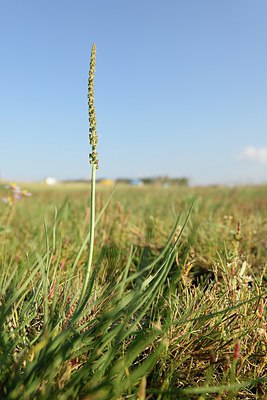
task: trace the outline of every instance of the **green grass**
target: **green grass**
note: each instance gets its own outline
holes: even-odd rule
[[[33,195],[10,207],[1,203],[0,259],[1,263],[0,286],[0,398],[11,399],[157,399],[264,399],[266,395],[267,333],[266,297],[267,213],[266,187],[222,188],[185,188],[135,187],[119,186],[106,206],[112,188],[96,185],[96,224],[92,268],[81,314],[76,312],[84,281],[88,253],[86,241],[90,219],[89,184],[70,184],[51,187],[40,185],[24,185]],[[0,189],[1,198],[5,195],[6,190],[3,185]],[[189,217],[190,206],[194,203]]]

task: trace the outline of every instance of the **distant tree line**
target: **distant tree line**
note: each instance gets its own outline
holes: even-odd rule
[[[120,184],[137,185],[150,185],[173,186],[189,186],[189,179],[185,177],[172,178],[167,176],[160,176],[156,177],[134,178],[136,179],[128,178],[120,178],[114,179],[98,178],[95,182],[110,185],[116,183]],[[82,179],[67,180],[61,181],[63,183],[77,183],[88,182],[88,180]]]
[[[135,180],[128,178],[120,178],[116,179],[117,184],[118,183],[125,184],[132,184],[134,180],[135,182],[138,181],[146,185],[167,185],[188,186],[189,184],[189,179],[185,177],[173,178],[166,176],[163,177],[159,176],[160,177],[148,177],[136,179]]]

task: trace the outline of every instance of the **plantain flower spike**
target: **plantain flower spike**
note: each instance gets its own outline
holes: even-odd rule
[[[96,150],[98,142],[98,137],[96,129],[96,116],[94,102],[94,79],[95,75],[96,55],[96,46],[94,43],[92,46],[90,62],[90,66],[88,82],[88,101],[89,123],[89,138],[90,144],[92,148],[92,152],[90,153],[89,158],[91,165],[98,169],[99,165],[98,154]]]

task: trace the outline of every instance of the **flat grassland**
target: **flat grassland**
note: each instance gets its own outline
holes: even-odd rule
[[[32,196],[13,203],[0,205],[0,365],[0,398],[11,399],[86,399],[90,400],[125,399],[265,399],[267,395],[267,292],[266,288],[267,224],[267,186],[230,188],[222,187],[199,188],[146,186],[142,187],[118,186],[109,202],[112,187],[97,185],[96,208],[97,223],[95,229],[94,259],[86,303],[79,314],[79,296],[85,272],[90,209],[88,184],[61,184],[51,187],[43,185],[21,185],[31,192]],[[3,184],[0,188],[1,197],[7,196],[7,190]]]

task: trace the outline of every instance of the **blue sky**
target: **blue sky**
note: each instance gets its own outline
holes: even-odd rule
[[[97,63],[95,85],[95,99],[98,125],[100,166],[97,177],[136,177],[166,175],[175,177],[186,176],[195,184],[267,182],[267,0],[134,0],[98,0],[56,1],[11,0],[0,3],[1,81],[0,102],[1,124],[0,169],[3,180],[38,180],[50,175],[59,179],[88,178],[90,173],[88,158],[87,78],[91,43],[97,44]]]

